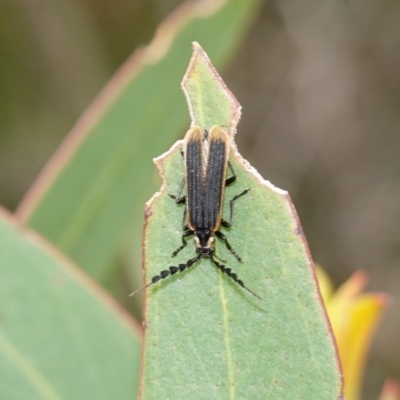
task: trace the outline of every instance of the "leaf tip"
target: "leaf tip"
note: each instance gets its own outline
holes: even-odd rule
[[[181,82],[181,86],[186,98],[191,118],[191,125],[197,125],[204,129],[209,129],[215,125],[225,127],[232,138],[236,132],[236,127],[241,116],[241,107],[236,98],[228,88],[210,60],[207,54],[198,42],[192,42],[193,49],[192,56],[185,74]]]

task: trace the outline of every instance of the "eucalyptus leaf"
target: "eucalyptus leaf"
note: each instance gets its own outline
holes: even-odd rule
[[[17,226],[5,212],[0,212],[0,221],[0,398],[5,400],[68,399],[72,400],[103,399],[131,400],[137,396],[140,353],[140,329],[96,284],[56,250],[37,235]]]
[[[140,391],[142,400],[159,399],[212,399],[337,400],[341,394],[342,388],[341,374],[334,342],[320,296],[308,247],[297,216],[288,194],[265,181],[237,152],[233,145],[230,160],[237,174],[237,181],[226,188],[223,215],[227,218],[229,200],[245,189],[250,189],[249,193],[235,202],[233,225],[228,229],[221,228],[238,254],[244,259],[240,264],[220,240],[216,245],[216,253],[249,288],[262,297],[264,302],[253,296],[226,275],[217,270],[210,260],[203,259],[183,272],[179,272],[152,285],[145,292],[145,336]],[[181,243],[183,206],[177,206],[168,195],[177,191],[183,175],[182,144],[181,140],[156,161],[164,180],[163,188],[147,205],[147,221],[144,240],[145,252],[145,281],[150,282],[152,277],[195,256],[195,247],[189,243],[173,260],[170,255]],[[196,119],[191,123],[199,125],[204,129],[212,125],[224,124],[230,131],[234,132],[240,107],[223,83],[200,47],[195,43],[194,55],[182,85],[188,92],[191,114]],[[222,109],[207,106],[207,99],[212,99],[216,91],[220,91],[216,98],[231,98],[231,102],[217,102]],[[226,120],[227,114],[231,114],[231,122]],[[204,72],[192,74],[193,69]]]

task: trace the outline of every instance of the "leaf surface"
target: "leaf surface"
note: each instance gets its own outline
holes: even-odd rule
[[[172,398],[214,399],[335,400],[341,395],[342,385],[336,350],[319,293],[309,251],[297,216],[287,193],[274,187],[262,179],[237,152],[233,146],[230,158],[237,175],[237,182],[226,188],[223,215],[227,219],[229,200],[248,187],[251,191],[235,203],[233,226],[229,229],[221,229],[244,262],[240,264],[219,239],[216,245],[216,252],[247,286],[266,301],[261,301],[246,291],[226,275],[217,270],[209,260],[205,259],[183,272],[171,276],[147,288],[145,299],[145,331],[142,373],[140,391],[142,400]],[[147,224],[145,234],[145,282],[170,266],[184,263],[196,254],[192,242],[174,259],[170,255],[181,244],[183,206],[177,206],[167,194],[176,193],[183,176],[183,162],[180,152],[182,142],[178,142],[171,150],[156,161],[165,180],[162,190],[147,205]],[[211,125],[224,125],[233,133],[235,129],[240,107],[209,62],[207,57],[196,44],[194,55],[183,84],[188,94],[193,122],[207,129]],[[217,102],[225,109],[220,113],[199,99],[207,99],[210,88],[220,91],[219,98],[231,98],[230,102]],[[188,83],[191,78],[198,82]],[[204,72],[192,74],[193,70]],[[226,119],[230,113],[231,123]]]
[[[25,399],[71,400],[104,399],[130,400],[136,397],[139,371],[140,346],[139,329],[125,313],[85,275],[36,234],[17,227],[5,212],[0,212],[0,392],[0,399],[14,400]]]

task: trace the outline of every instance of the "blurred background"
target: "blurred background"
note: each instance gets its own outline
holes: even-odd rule
[[[400,232],[400,3],[396,1],[356,0],[334,2],[313,0],[294,1],[265,1],[228,68],[220,73],[243,107],[243,114],[236,139],[240,152],[273,184],[290,192],[309,242],[314,260],[322,265],[338,286],[357,269],[365,269],[370,275],[369,290],[389,293],[392,301],[374,341],[365,378],[365,399],[376,399],[385,378],[390,376],[400,378],[400,352],[396,350],[400,331]],[[177,0],[84,0],[78,1],[0,0],[0,203],[14,211],[22,197],[78,118],[108,80],[134,49],[149,42],[162,19],[182,2]]]

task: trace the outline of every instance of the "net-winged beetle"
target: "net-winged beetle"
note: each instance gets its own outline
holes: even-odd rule
[[[242,280],[238,279],[237,275],[216,260],[219,258],[215,255],[215,236],[221,239],[229,250],[239,262],[243,261],[233,249],[224,234],[220,231],[221,225],[227,228],[231,226],[233,211],[233,203],[240,197],[248,193],[249,189],[244,190],[230,200],[230,215],[229,222],[222,219],[222,211],[225,187],[236,180],[236,176],[232,166],[229,161],[230,143],[230,138],[226,131],[216,125],[208,132],[194,125],[187,133],[184,140],[183,152],[185,167],[185,175],[176,196],[170,195],[177,204],[185,204],[182,240],[182,245],[172,253],[173,258],[187,245],[187,238],[193,235],[197,255],[186,262],[177,266],[171,266],[166,270],[161,271],[159,275],[154,276],[151,281],[131,294],[132,296],[147,287],[167,277],[190,267],[202,258],[209,258],[215,266],[243,288],[262,301],[262,298],[245,286]],[[180,197],[184,184],[186,188],[186,196]],[[226,178],[228,168],[231,173],[232,177]]]

